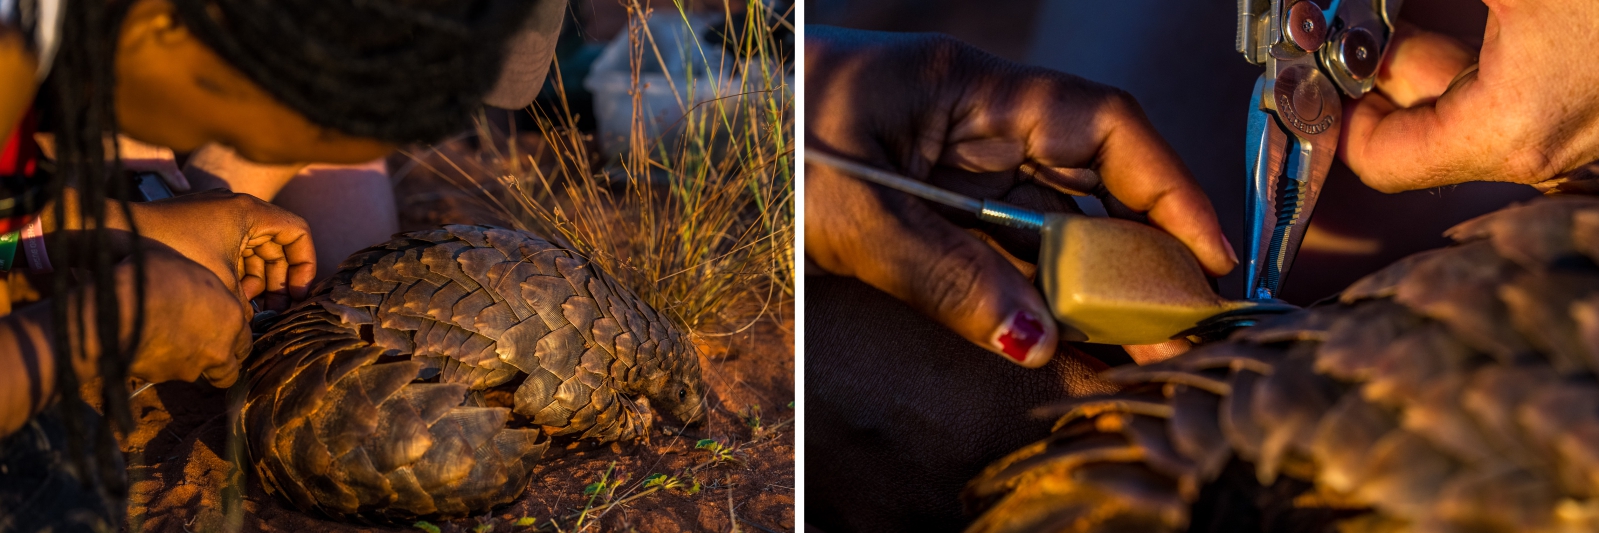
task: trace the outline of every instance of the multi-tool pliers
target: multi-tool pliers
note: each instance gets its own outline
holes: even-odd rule
[[[1313,209],[1334,158],[1342,124],[1341,94],[1356,99],[1374,88],[1377,71],[1393,33],[1401,0],[1239,0],[1237,48],[1250,63],[1264,65],[1265,72],[1256,82],[1249,110],[1245,225],[1249,250],[1245,274],[1245,298],[1257,300],[1275,299],[1305,233]]]

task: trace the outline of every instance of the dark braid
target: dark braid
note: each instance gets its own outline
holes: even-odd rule
[[[78,469],[79,481],[101,493],[112,513],[119,516],[128,492],[118,445],[111,428],[84,418],[69,331],[77,330],[79,346],[93,334],[100,347],[97,362],[102,410],[117,429],[127,434],[134,429],[126,383],[127,368],[142,331],[143,315],[135,312],[131,339],[119,339],[120,312],[109,231],[101,229],[107,225],[105,205],[108,199],[125,202],[128,195],[127,180],[106,179],[121,167],[115,156],[108,166],[105,139],[115,137],[113,61],[119,26],[129,4],[102,0],[73,0],[63,7],[62,40],[43,94],[55,126],[56,158],[48,185],[49,197],[61,199],[68,185],[79,191],[81,227],[97,229],[82,232],[58,252],[58,267],[52,275],[52,308],[59,412],[67,431],[68,454]],[[81,313],[70,313],[69,309],[81,309],[89,294],[70,292],[76,283],[72,267],[83,267],[92,277],[95,312],[92,323],[85,323]],[[135,299],[142,308],[145,273],[136,231],[131,239],[137,281]],[[57,201],[54,215],[64,226],[68,220],[65,202]]]
[[[434,141],[469,127],[471,114],[500,76],[506,40],[521,27],[537,0],[173,0],[185,25],[212,49],[279,100],[317,124],[349,134],[400,143]]]

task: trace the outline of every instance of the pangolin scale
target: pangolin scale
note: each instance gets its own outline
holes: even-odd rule
[[[610,441],[642,438],[649,431],[652,410],[688,423],[704,416],[698,351],[680,329],[586,260],[531,234],[492,227],[447,225],[441,229],[409,233],[350,256],[335,275],[314,287],[308,300],[281,316],[257,341],[248,364],[248,390],[239,420],[254,471],[267,489],[301,509],[347,520],[386,521],[477,513],[517,498],[528,485],[531,471],[555,436]]]
[[[1334,300],[1237,331],[1230,338],[1153,365],[1112,369],[1106,377],[1126,387],[1114,395],[1072,400],[1039,410],[1059,420],[1051,436],[1000,459],[969,483],[964,495],[969,508],[983,511],[967,532],[1253,531],[1516,532],[1599,531],[1599,266],[1599,198],[1570,196],[1539,199],[1463,223],[1446,232],[1457,244],[1406,258],[1353,284]]]

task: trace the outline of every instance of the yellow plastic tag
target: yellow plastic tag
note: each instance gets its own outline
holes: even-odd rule
[[[1197,260],[1181,242],[1159,229],[1125,220],[1056,213],[1047,216],[1044,227],[1039,276],[1055,319],[1086,334],[1088,342],[1129,345],[1161,343],[1213,316],[1254,306],[1252,302],[1226,300],[1214,292]]]

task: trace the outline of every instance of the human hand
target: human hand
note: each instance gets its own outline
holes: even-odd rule
[[[811,26],[806,37],[806,146],[884,168],[974,197],[997,198],[1022,205],[1054,202],[1053,210],[1070,209],[1071,203],[1055,191],[1102,191],[1184,242],[1210,275],[1222,275],[1236,266],[1237,258],[1223,236],[1210,203],[1172,149],[1159,136],[1132,98],[1122,91],[1062,73],[1010,63],[945,37],[866,32]],[[939,211],[917,199],[855,180],[825,167],[811,165],[806,171],[806,257],[828,273],[856,277],[920,310],[967,339],[1026,367],[1040,367],[1052,357],[1060,335],[1038,291],[1002,252],[959,226],[976,226],[974,219]]]
[[[147,284],[144,291],[143,314],[143,332],[128,371],[130,376],[152,382],[179,380],[192,382],[202,376],[215,386],[224,388],[232,385],[239,375],[240,363],[250,349],[251,335],[248,320],[251,315],[247,305],[210,270],[173,252],[158,249],[145,251],[144,258]],[[124,321],[130,320],[136,280],[131,262],[117,266],[116,277],[120,302],[124,303]]]
[[[1377,91],[1345,107],[1346,124],[1342,131],[1340,157],[1371,187],[1388,193],[1471,181],[1502,181],[1538,185],[1599,158],[1599,55],[1589,52],[1599,35],[1599,3],[1538,0],[1488,0],[1489,15],[1480,54],[1453,39],[1401,23],[1377,77]]]
[[[142,236],[162,244],[210,270],[244,301],[261,297],[264,309],[286,310],[291,301],[304,298],[315,273],[316,266],[314,248],[304,219],[249,195],[213,190],[152,202],[128,204]]]

